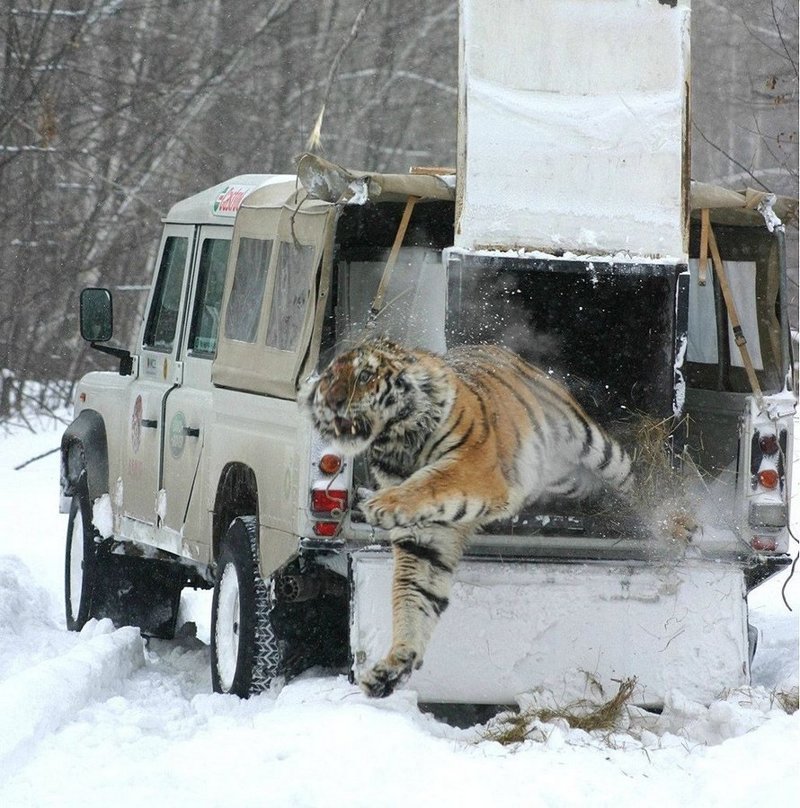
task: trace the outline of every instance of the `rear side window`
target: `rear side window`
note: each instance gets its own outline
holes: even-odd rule
[[[691,280],[689,296],[687,361],[715,365],[720,361],[717,334],[717,306],[715,300],[716,291],[713,266],[707,266],[707,283],[700,287],[698,280],[698,260],[690,259],[689,266]],[[748,349],[755,368],[761,371],[764,367],[761,356],[756,290],[756,262],[726,261],[725,266],[732,295],[740,322],[747,339]],[[727,355],[733,367],[743,367],[743,361],[735,340],[733,331],[728,321],[726,326],[728,337]]]
[[[230,244],[228,239],[205,239],[202,244],[197,283],[189,340],[189,349],[195,356],[212,357],[216,351],[221,303]]]
[[[312,273],[312,263],[315,252],[315,247],[284,242],[281,246],[277,261],[275,282],[271,304],[266,340],[266,345],[279,350],[292,351],[296,349],[302,329],[309,297]]]
[[[239,242],[233,284],[226,312],[225,335],[228,339],[251,343],[255,342],[265,287],[265,283],[272,247],[272,241],[241,237]]]
[[[157,277],[155,291],[144,334],[144,346],[153,350],[165,352],[171,352],[175,341],[188,246],[188,239],[184,237],[170,236],[166,240]]]

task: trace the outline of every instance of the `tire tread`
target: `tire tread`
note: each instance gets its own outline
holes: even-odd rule
[[[280,644],[273,627],[272,618],[273,600],[268,582],[264,580],[260,573],[257,561],[259,553],[258,521],[255,516],[239,517],[247,531],[251,554],[254,580],[255,605],[254,616],[255,641],[253,668],[249,690],[249,694],[253,695],[270,689],[273,683],[278,681],[283,675],[283,656]]]

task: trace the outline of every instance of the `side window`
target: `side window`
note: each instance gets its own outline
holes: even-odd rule
[[[194,356],[212,357],[216,350],[220,312],[230,241],[226,239],[205,239],[202,244],[198,273],[198,278],[189,337],[189,350]]]
[[[252,343],[255,342],[264,292],[267,269],[269,265],[272,246],[271,241],[242,237],[239,241],[233,284],[226,312],[225,336],[229,339]]]
[[[267,346],[281,350],[292,351],[296,349],[304,320],[310,292],[313,259],[315,252],[315,247],[285,242],[280,245],[277,263],[275,282],[269,317],[266,341]]]
[[[180,302],[188,248],[188,239],[184,237],[170,236],[166,241],[157,277],[155,291],[144,334],[144,346],[157,351],[170,352],[173,347],[177,327]]]

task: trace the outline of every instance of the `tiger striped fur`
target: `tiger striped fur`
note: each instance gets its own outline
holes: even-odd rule
[[[603,486],[624,492],[632,485],[630,457],[583,410],[564,387],[508,350],[492,345],[461,346],[443,356],[421,350],[411,350],[385,339],[368,340],[335,358],[323,373],[302,392],[301,401],[321,435],[349,457],[364,452],[379,489],[360,506],[368,523],[390,530],[394,561],[392,602],[393,642],[387,656],[362,677],[361,686],[370,696],[387,696],[419,666],[433,630],[448,602],[453,573],[473,532],[480,526],[516,514],[526,502],[553,496],[582,497]]]

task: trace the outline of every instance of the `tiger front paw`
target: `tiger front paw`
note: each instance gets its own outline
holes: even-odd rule
[[[392,488],[377,492],[361,504],[361,509],[367,522],[372,525],[389,530],[395,527],[408,526],[411,522],[411,515],[403,506],[403,499]]]
[[[361,676],[359,683],[363,691],[369,696],[375,698],[384,698],[392,694],[397,687],[408,679],[415,667],[419,668],[421,663],[415,665],[417,654],[412,651],[400,651],[402,652],[391,653],[384,659],[375,664],[369,671]]]

